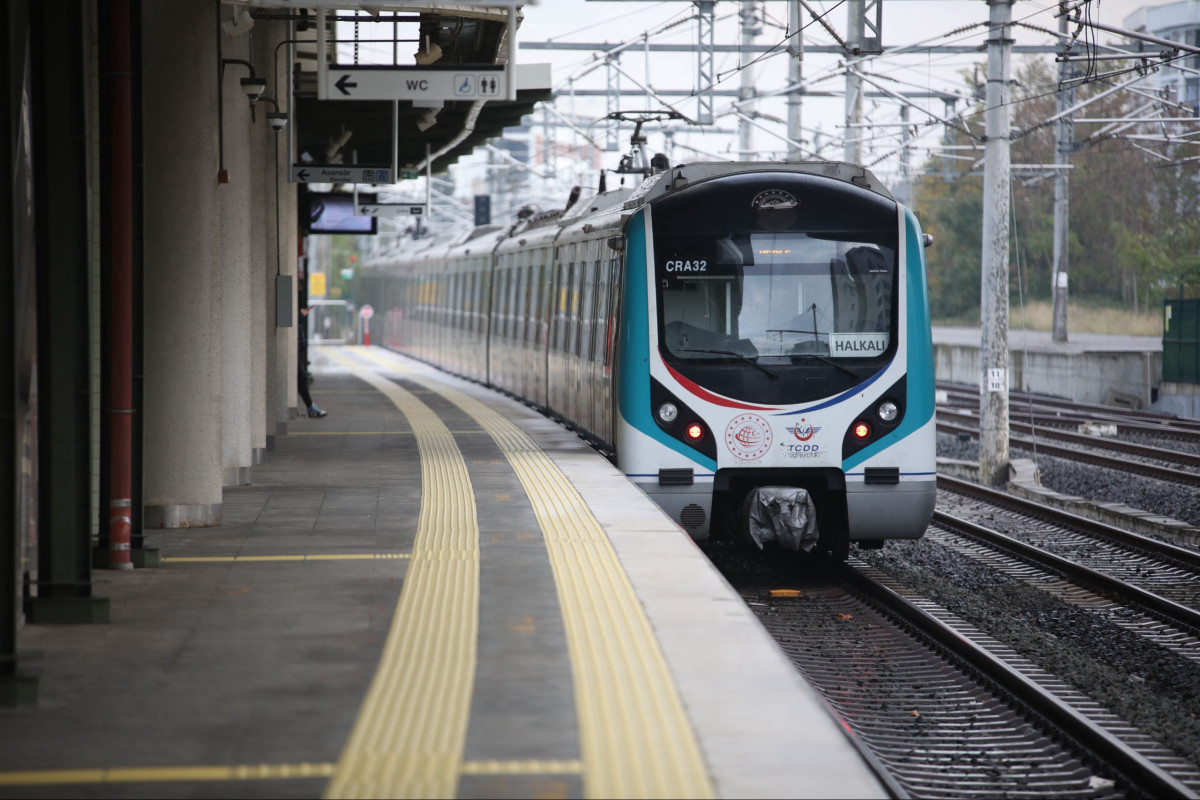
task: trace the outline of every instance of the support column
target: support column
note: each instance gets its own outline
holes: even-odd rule
[[[1056,164],[1054,205],[1052,310],[1052,341],[1066,342],[1068,338],[1069,213],[1069,163],[1075,147],[1073,113],[1067,113],[1075,104],[1074,84],[1065,85],[1075,74],[1073,63],[1065,59],[1059,64],[1059,90],[1057,94],[1057,112],[1060,116],[1056,124]],[[1065,36],[1069,30],[1069,14],[1062,14],[1059,18],[1059,32]],[[1067,54],[1074,52],[1073,47]]]
[[[715,0],[694,0],[697,10],[698,41],[697,46],[697,110],[696,121],[703,125],[711,125],[714,120],[714,104],[712,91],[715,81],[714,54],[714,12]]]
[[[253,464],[252,441],[253,288],[252,197],[256,180],[253,166],[251,109],[247,97],[241,89],[241,79],[253,77],[248,67],[251,40],[247,34],[232,39],[219,27],[215,11],[212,28],[220,38],[222,64],[219,102],[222,109],[221,133],[223,141],[224,184],[219,181],[220,228],[217,248],[220,273],[220,307],[222,386],[222,483],[226,486],[249,484]],[[256,108],[253,117],[261,119],[265,111]],[[245,63],[232,63],[231,58]]]
[[[988,0],[990,12],[985,120],[985,163],[983,205],[981,315],[982,319],[980,419],[980,483],[995,485],[1007,482],[1009,465],[1009,373],[1010,365],[1008,335],[1009,307],[1008,283],[1010,183],[1010,129],[1009,82],[1012,39],[1010,28],[1013,0]]]
[[[221,519],[222,477],[222,411],[221,218],[218,178],[218,90],[216,0],[189,0],[167,3],[143,1],[145,157],[145,344],[145,526],[151,528],[219,526]]]
[[[27,621],[37,623],[108,622],[108,599],[92,597],[90,355],[88,290],[90,225],[87,204],[87,140],[83,14],[74,12],[61,18],[43,3],[31,7],[32,140],[41,144],[33,148],[35,237],[37,276],[37,498],[37,565],[25,611]],[[128,560],[128,537],[124,556]]]
[[[253,58],[257,73],[268,81],[265,96],[275,102],[260,101],[254,135],[257,142],[255,207],[261,210],[261,221],[252,236],[262,245],[260,273],[264,291],[256,306],[262,314],[261,386],[258,375],[260,367],[255,363],[255,447],[259,446],[260,413],[263,446],[267,452],[274,450],[279,436],[286,435],[290,393],[295,383],[294,372],[288,374],[288,334],[293,328],[278,325],[277,304],[280,278],[290,279],[290,288],[282,293],[292,298],[286,317],[290,324],[295,317],[294,252],[294,224],[283,223],[281,216],[294,220],[295,198],[294,185],[287,183],[287,148],[292,122],[278,132],[265,122],[264,114],[269,111],[288,113],[290,105],[286,45],[278,47],[287,37],[287,25],[279,23],[256,25]]]
[[[17,200],[31,192],[31,162],[29,129],[28,60],[29,5],[30,1],[9,3],[0,8],[0,39],[5,55],[0,60],[0,90],[14,102],[0,103],[0,140],[3,144],[0,166],[0,249],[7,266],[0,270],[0,707],[34,705],[38,698],[38,679],[18,667],[17,639],[22,620],[20,602],[23,573],[33,526],[26,499],[26,490],[31,477],[25,471],[26,459],[33,447],[30,373],[36,352],[32,332],[36,313],[33,288],[35,269],[32,241],[33,209]]]
[[[791,35],[788,65],[788,85],[797,87],[803,79],[803,43],[801,31],[803,24],[799,0],[788,0],[788,30]],[[803,153],[798,144],[803,139],[802,122],[802,97],[803,91],[799,88],[795,88],[787,95],[787,135],[789,140],[788,161],[799,161],[803,159]]]
[[[865,0],[848,0],[847,44],[851,51],[846,60],[847,72],[846,76],[844,108],[845,112],[844,161],[857,165],[861,163],[861,141],[863,137],[862,120],[862,81],[855,71],[860,60],[859,55],[865,34],[864,27]]]
[[[743,115],[738,122],[738,160],[742,161],[753,160],[753,128],[748,117],[753,117],[754,113],[749,102],[757,94],[754,81],[757,70],[747,65],[754,59],[753,50],[756,37],[761,30],[758,26],[758,4],[749,2],[742,2],[740,9],[741,41],[742,50],[741,55],[743,65],[739,90],[739,109]]]

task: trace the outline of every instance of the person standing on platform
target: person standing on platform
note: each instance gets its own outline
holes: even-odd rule
[[[297,331],[298,351],[298,392],[301,399],[306,405],[308,417],[313,418],[318,418],[326,416],[328,412],[316,406],[312,400],[309,390],[309,382],[307,342],[307,318],[312,306],[306,306],[300,309],[300,320]]]

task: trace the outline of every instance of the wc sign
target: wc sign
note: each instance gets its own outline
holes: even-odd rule
[[[507,77],[504,65],[493,65],[475,68],[448,65],[444,68],[399,66],[393,67],[331,67],[326,70],[324,80],[318,80],[319,100],[408,100],[412,101],[481,100],[504,98],[507,92]]]
[[[500,88],[502,81],[498,79],[496,75],[476,75],[464,73],[455,76],[455,94],[457,98],[494,98],[499,97],[501,93]]]

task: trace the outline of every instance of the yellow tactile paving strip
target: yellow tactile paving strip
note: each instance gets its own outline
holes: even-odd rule
[[[416,437],[421,461],[422,498],[410,563],[381,661],[327,790],[326,797],[400,797],[433,798],[454,797],[461,766],[475,672],[479,598],[479,554],[476,509],[468,470],[450,431],[436,414],[409,392],[355,364],[338,350],[331,350],[330,357],[386,396],[404,413]]]
[[[557,585],[572,666],[582,753],[579,760],[543,761],[464,760],[463,753],[475,673],[479,599],[478,527],[470,477],[452,434],[436,414],[411,393],[355,363],[342,348],[326,348],[331,358],[390,399],[407,417],[421,455],[422,501],[412,553],[175,557],[169,560],[182,563],[223,563],[411,559],[379,668],[338,763],[264,764],[0,772],[0,786],[223,781],[330,777],[326,797],[454,797],[459,775],[581,775],[586,797],[712,797],[713,791],[691,727],[650,625],[605,533],[575,488],[531,438],[500,414],[466,394],[427,379],[384,356],[371,353],[373,360],[440,394],[474,418],[496,441],[524,486],[543,531]]]
[[[466,394],[401,367],[396,359],[362,350],[376,362],[440,394],[479,422],[504,452],[530,498],[547,543],[563,615],[573,672],[582,752],[584,786],[586,797],[711,797],[714,793],[689,721],[651,627],[608,538],[581,496],[550,458],[523,431],[499,413]]]

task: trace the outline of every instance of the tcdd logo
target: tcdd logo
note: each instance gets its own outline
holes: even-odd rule
[[[820,429],[820,427],[815,427],[802,418],[797,424],[786,429],[798,440],[803,442],[811,439]]]

